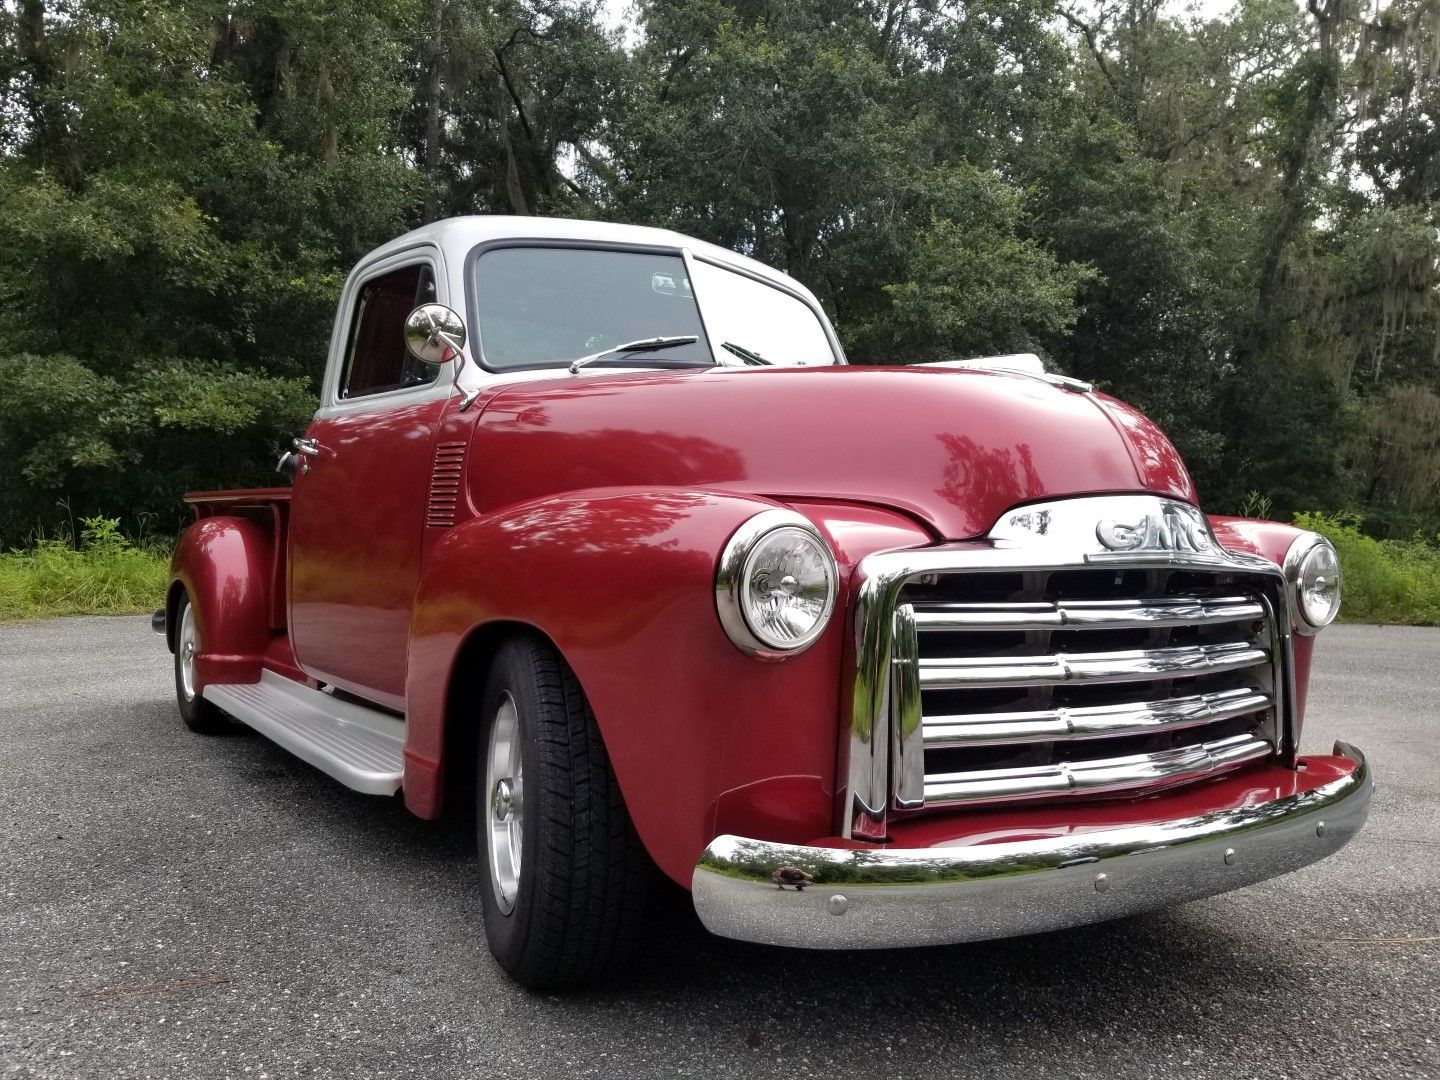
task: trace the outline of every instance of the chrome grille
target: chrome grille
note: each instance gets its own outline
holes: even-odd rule
[[[1159,787],[1189,782],[1269,756],[1293,765],[1291,633],[1283,572],[1267,558],[1221,548],[1203,514],[1189,504],[1154,495],[1083,496],[1025,506],[1003,515],[985,539],[874,553],[858,565],[853,603],[855,668],[844,769],[843,836],[886,840],[888,815],[930,808],[984,805],[1006,800],[1144,794]]]
[[[893,704],[898,731],[918,734],[924,769],[907,768],[903,744],[895,807],[940,806],[1070,794],[1116,792],[1183,782],[1270,755],[1276,746],[1275,633],[1264,593],[1238,590],[1228,576],[1165,569],[1109,567],[1076,571],[930,575],[934,583],[903,588],[896,611]]]

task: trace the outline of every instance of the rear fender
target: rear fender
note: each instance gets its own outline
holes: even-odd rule
[[[251,519],[227,516],[214,516],[201,519],[183,533],[172,560],[167,601],[167,640],[173,652],[177,610],[182,589],[191,598],[200,644],[196,657],[196,677],[199,688],[212,683],[245,683],[258,681],[262,657],[270,643],[269,595],[274,539],[271,529]]]
[[[462,701],[447,710],[451,687],[466,679],[476,681],[489,657],[465,646],[478,635],[490,646],[500,637],[490,627],[527,627],[549,639],[574,671],[590,702],[634,825],[649,853],[667,874],[688,885],[697,856],[716,834],[717,824],[764,826],[767,835],[800,840],[831,830],[845,618],[838,616],[812,648],[785,662],[763,662],[743,654],[727,637],[715,613],[715,562],[726,540],[748,517],[778,505],[766,499],[706,491],[608,489],[536,500],[459,526],[431,549],[416,602],[407,683],[406,803],[423,818],[440,814],[445,770],[474,770],[473,758],[446,760],[446,748],[465,745],[446,726],[479,723]],[[901,518],[893,528],[877,522],[861,531],[869,543],[924,542],[925,533]],[[848,560],[841,550],[841,589],[836,611],[847,610]],[[798,506],[836,542],[817,509]]]

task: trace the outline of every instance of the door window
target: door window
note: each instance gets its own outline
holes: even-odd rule
[[[350,399],[430,384],[438,377],[439,369],[409,356],[404,343],[404,322],[413,307],[436,299],[435,278],[429,264],[419,264],[391,271],[366,281],[359,289],[353,313],[339,389],[340,399]]]

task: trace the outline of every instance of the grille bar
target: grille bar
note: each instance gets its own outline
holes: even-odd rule
[[[1146,702],[1070,708],[1060,707],[1041,710],[959,714],[923,718],[923,742],[925,749],[946,749],[990,745],[1020,744],[1041,741],[1074,740],[1166,732],[1216,723],[1272,707],[1272,697],[1258,688],[1245,688]]]
[[[924,799],[926,806],[951,805],[982,801],[1028,798],[1046,794],[1119,792],[1185,782],[1267,756],[1274,751],[1271,742],[1248,733],[1227,738],[1140,755],[1035,766],[952,773],[927,776],[924,783]]]
[[[980,604],[943,603],[914,605],[914,619],[918,631],[979,630],[1091,629],[1149,629],[1264,619],[1266,609],[1252,597],[1233,596],[1221,598],[1160,598],[1145,600],[1069,600],[1047,603]]]
[[[1246,641],[1221,644],[1092,653],[1054,653],[1040,656],[933,658],[922,657],[918,662],[921,689],[1001,688],[1015,686],[1044,686],[1076,682],[1101,683],[1181,678],[1244,669],[1267,661],[1269,652]]]

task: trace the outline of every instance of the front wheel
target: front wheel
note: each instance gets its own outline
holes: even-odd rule
[[[505,644],[496,655],[481,699],[483,724],[477,766],[478,837],[484,877],[483,903],[487,941],[498,962],[515,980],[532,989],[563,989],[596,981],[614,972],[626,959],[638,935],[654,871],[632,828],[593,716],[575,677],[551,647],[536,638],[517,638]]]

